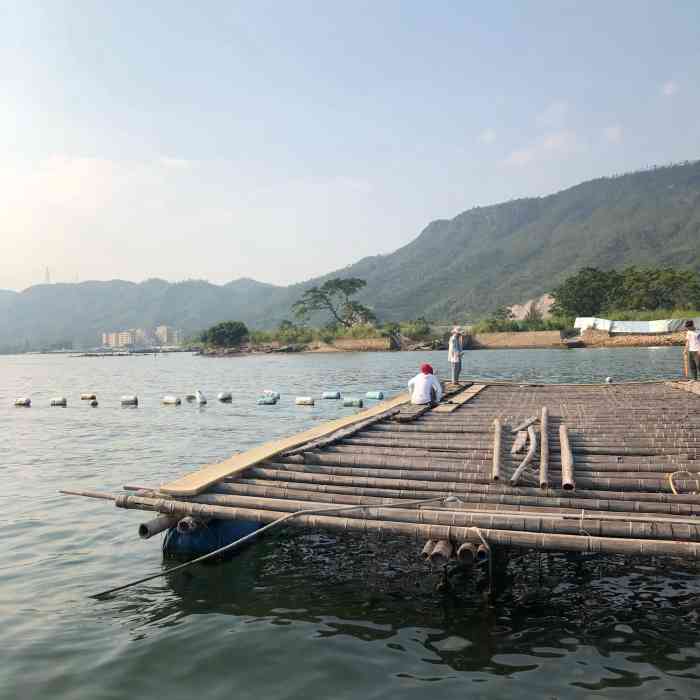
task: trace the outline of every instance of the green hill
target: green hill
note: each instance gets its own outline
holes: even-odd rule
[[[243,278],[219,287],[203,281],[187,281],[173,284],[157,279],[138,284],[120,281],[38,285],[19,293],[0,293],[0,348],[43,345],[70,340],[82,345],[95,345],[104,330],[169,324],[191,333],[223,319],[239,319],[254,327],[270,327],[291,316],[290,306],[306,288],[332,276],[355,276],[368,280],[359,300],[374,308],[380,320],[400,320],[423,315],[434,320],[475,319],[503,304],[510,304],[540,295],[582,266],[671,265],[700,270],[700,161],[613,177],[596,179],[546,197],[522,199],[486,207],[476,207],[449,220],[438,220],[429,224],[414,241],[388,255],[370,257],[318,279],[284,288]]]

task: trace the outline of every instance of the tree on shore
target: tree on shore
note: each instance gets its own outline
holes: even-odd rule
[[[298,301],[293,304],[292,308],[296,316],[301,319],[306,319],[316,312],[328,312],[332,318],[333,322],[349,328],[355,325],[369,323],[377,320],[371,309],[351,298],[366,285],[366,281],[359,278],[333,278],[323,283],[320,287],[315,286],[307,290]]]
[[[216,347],[231,347],[238,346],[248,335],[249,331],[245,324],[239,321],[225,321],[215,325],[202,332],[201,337],[201,341],[206,344]]]
[[[573,317],[580,316],[596,316],[613,310],[622,311],[653,311],[660,309],[696,308],[700,306],[700,281],[697,274],[691,270],[670,268],[646,268],[631,266],[620,270],[602,270],[590,267],[583,268],[563,281],[553,292],[556,301],[551,311],[556,315]]]

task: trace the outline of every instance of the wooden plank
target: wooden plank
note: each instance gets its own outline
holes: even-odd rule
[[[680,389],[700,396],[700,381],[679,381],[675,382],[671,381],[667,381],[665,384],[675,389]]]
[[[442,403],[432,410],[433,412],[444,413],[450,413],[454,411],[462,405],[470,400],[484,389],[486,388],[487,384],[475,384],[452,397],[446,402]]]
[[[409,400],[407,392],[358,413],[318,425],[311,429],[295,435],[275,440],[233,456],[219,463],[206,465],[196,470],[160,487],[159,491],[166,494],[178,496],[192,496],[202,492],[213,484],[227,477],[239,475],[247,469],[280,453],[328,435],[338,430],[380,414]]]

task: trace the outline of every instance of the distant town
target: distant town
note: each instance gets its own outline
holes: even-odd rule
[[[102,334],[102,347],[111,348],[130,349],[152,347],[180,347],[183,343],[183,331],[179,329],[164,325],[160,325],[153,329],[132,329],[104,332]]]

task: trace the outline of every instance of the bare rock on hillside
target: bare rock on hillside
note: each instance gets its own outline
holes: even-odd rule
[[[533,307],[540,313],[543,319],[551,318],[552,314],[551,309],[556,299],[549,294],[545,294],[537,298],[531,299],[520,305],[516,304],[509,307],[513,320],[524,320],[528,315]]]

